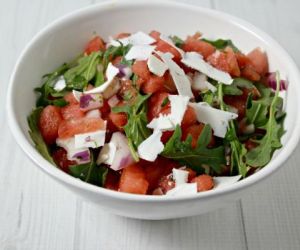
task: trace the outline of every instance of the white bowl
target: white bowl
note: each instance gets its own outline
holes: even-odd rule
[[[298,70],[294,62],[281,46],[269,36],[252,25],[244,21],[224,13],[208,9],[192,6],[159,1],[143,2],[117,1],[92,6],[75,12],[61,18],[51,24],[38,33],[25,48],[16,64],[10,80],[8,95],[7,108],[10,127],[18,143],[35,164],[47,174],[85,199],[100,205],[112,213],[129,217],[145,219],[162,219],[175,218],[195,215],[216,209],[236,200],[243,196],[254,186],[273,173],[284,164],[298,143],[300,132],[300,78]],[[28,134],[28,127],[26,118],[34,106],[36,98],[33,89],[40,83],[42,75],[53,70],[63,62],[69,61],[80,52],[94,31],[103,37],[107,39],[109,35],[127,31],[132,32],[141,30],[147,32],[153,29],[158,30],[166,34],[173,34],[184,36],[201,30],[207,38],[230,38],[242,51],[247,52],[258,46],[264,48],[268,54],[271,70],[280,70],[282,76],[289,78],[288,96],[285,107],[287,114],[285,122],[286,133],[282,139],[284,147],[277,151],[270,163],[257,173],[231,186],[218,190],[214,190],[183,197],[146,196],[129,194],[112,191],[85,183],[66,174],[49,163],[36,151]]]

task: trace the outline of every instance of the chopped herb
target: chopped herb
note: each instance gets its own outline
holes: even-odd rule
[[[167,142],[163,151],[161,155],[179,162],[182,164],[190,167],[198,173],[203,173],[208,165],[215,173],[220,173],[224,164],[225,166],[225,160],[224,147],[220,146],[216,148],[209,149],[207,146],[211,139],[212,134],[212,130],[209,125],[205,125],[198,139],[196,148],[193,148],[191,144],[192,142],[192,136],[188,135],[187,139],[184,141],[181,140],[182,134],[181,128],[177,125],[174,133],[171,138]]]
[[[125,112],[127,115],[128,120],[126,125],[124,126],[124,130],[127,137],[129,145],[132,155],[137,162],[139,159],[137,152],[137,147],[151,134],[150,129],[146,126],[148,122],[146,112],[147,107],[146,105],[146,101],[151,95],[140,95],[140,94],[136,97],[135,101],[128,105],[120,106],[112,108],[112,111],[116,113]]]
[[[266,130],[266,133],[261,140],[252,140],[259,145],[251,150],[246,154],[246,161],[250,166],[257,167],[262,167],[266,165],[270,161],[274,151],[282,146],[280,139],[284,132],[283,129],[282,118],[278,121],[276,118],[277,108],[279,97],[280,79],[278,71],[276,74],[276,90],[275,95],[272,99],[271,104],[269,109],[267,123],[263,126],[259,128]]]
[[[173,42],[174,43],[176,47],[181,48],[184,43],[184,41],[182,39],[175,35],[176,36],[172,36],[170,37]]]
[[[35,147],[43,157],[47,160],[52,164],[56,166],[50,154],[49,149],[45,142],[44,141],[39,129],[38,124],[39,118],[41,113],[43,109],[42,107],[39,107],[37,108],[31,112],[27,119],[29,127],[29,133],[35,145]]]
[[[230,47],[232,48],[234,52],[239,52],[239,49],[235,46],[231,40],[227,40],[221,39],[215,40],[201,39],[204,41],[209,43],[215,47],[216,48],[221,50],[227,48],[225,47]]]
[[[161,107],[165,107],[169,102],[169,98],[167,96],[163,101],[161,105]]]

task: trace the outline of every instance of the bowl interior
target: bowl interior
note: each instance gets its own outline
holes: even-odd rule
[[[298,72],[293,62],[286,53],[278,44],[252,26],[228,15],[205,9],[177,4],[163,3],[118,3],[114,2],[103,5],[95,6],[70,15],[57,21],[45,29],[31,42],[22,55],[18,63],[14,74],[12,78],[10,96],[11,114],[14,120],[15,128],[19,130],[19,136],[26,137],[27,141],[21,142],[23,147],[28,147],[29,143],[32,144],[28,134],[28,128],[26,118],[35,105],[36,96],[32,90],[40,85],[42,75],[53,70],[64,62],[71,60],[82,51],[86,42],[90,39],[94,32],[106,39],[111,35],[123,32],[145,31],[158,30],[168,35],[176,35],[184,37],[199,30],[206,38],[230,38],[243,52],[247,52],[256,47],[261,47],[267,52],[271,70],[280,70],[281,76],[289,78],[288,100],[286,97],[285,108],[288,114],[285,121],[286,133],[281,141],[286,145],[294,135],[298,138],[299,132],[294,130],[299,127],[299,117],[298,113],[299,103],[297,99],[299,93]],[[274,158],[285,157],[279,149]],[[31,146],[30,151],[34,150]]]

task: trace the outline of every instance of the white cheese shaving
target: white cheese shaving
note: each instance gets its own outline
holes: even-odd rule
[[[127,37],[119,39],[117,40],[120,42],[125,46],[129,44],[136,45],[149,45],[155,42],[156,40],[147,34],[143,32],[139,31]]]
[[[86,117],[89,118],[101,118],[101,113],[99,109],[93,109],[95,110],[91,110],[86,113]]]
[[[188,52],[186,53],[185,53],[182,60],[181,61],[186,65],[200,72],[217,81],[228,85],[232,84],[233,80],[229,74],[223,71],[219,70],[215,68],[211,65],[204,61],[203,57],[198,53],[194,52]]]
[[[125,59],[128,60],[133,60],[131,59],[140,60],[147,60],[150,56],[154,50],[155,48],[155,46],[147,45],[133,45],[130,49],[125,56]]]
[[[60,147],[64,148],[67,152],[67,159],[71,161],[75,161],[78,163],[84,163],[82,160],[75,157],[76,155],[84,151],[88,151],[88,147],[84,147],[78,148],[75,147],[75,138],[73,137],[65,139],[56,138],[56,144]],[[89,159],[88,161],[85,162],[89,162]]]
[[[147,126],[147,127],[155,130],[168,131],[168,130],[171,131],[175,129],[175,124],[173,123],[171,118],[170,115],[166,115],[160,114],[159,117],[152,119],[152,120]]]
[[[225,176],[217,177],[213,177],[214,183],[214,189],[219,189],[223,188],[227,186],[229,186],[239,181],[242,176],[240,175],[236,175],[238,176]]]
[[[175,185],[178,186],[184,184],[188,182],[188,178],[189,172],[185,170],[173,168],[172,170],[173,176],[174,182],[175,180]]]
[[[161,141],[162,132],[158,130],[155,130],[152,135],[151,135],[138,146],[138,153],[140,157],[141,158],[145,160],[153,162],[157,158],[158,154],[162,152],[164,148],[164,146],[162,142]]]
[[[63,76],[60,76],[58,79],[58,80],[55,84],[53,88],[54,88],[54,90],[58,91],[58,92],[63,90],[66,86],[66,82]]]
[[[79,91],[73,90],[72,89],[72,93],[75,99],[79,102],[80,102],[80,98],[83,93]]]
[[[158,51],[155,52],[161,57],[161,58],[166,65],[167,65],[171,75],[173,79],[177,90],[179,94],[180,95],[187,96],[191,98],[194,97],[194,96],[191,89],[191,84],[189,80],[189,79],[185,73],[172,59],[173,55],[169,53],[162,53]]]
[[[150,56],[147,62],[148,67],[150,72],[160,77],[162,77],[167,69],[168,69],[167,65],[156,57],[157,56],[151,55]]]
[[[117,146],[112,142],[105,144],[104,145],[101,150],[98,156],[96,163],[99,165],[103,163],[110,165],[112,164],[115,157],[116,152],[117,150]]]
[[[81,134],[76,134],[75,137],[75,148],[81,148],[86,147],[97,148],[104,145],[105,141],[105,138],[106,130],[97,130],[99,131],[85,133]]]
[[[228,123],[229,121],[237,118],[238,116],[237,114],[226,111],[220,110],[212,107],[208,104],[204,102],[199,102],[201,103],[189,103],[190,106],[195,110],[197,118],[198,121],[204,123],[204,124],[208,124],[212,127],[214,134],[214,135],[219,137],[224,138],[227,131]]]
[[[101,85],[100,86],[87,91],[84,91],[85,94],[90,94],[101,93],[105,91],[114,81],[113,81],[115,77],[118,73],[119,75],[119,69],[116,67],[111,63],[109,63],[107,68],[106,71],[106,76],[107,80]]]
[[[165,194],[168,196],[176,197],[180,196],[184,196],[193,194],[197,194],[197,183],[184,183],[184,184],[177,186],[174,188],[170,190]]]
[[[167,43],[174,48],[179,52],[181,56],[183,56],[185,52],[181,49],[177,47],[169,37],[162,34],[160,35],[160,39]]]
[[[190,97],[179,95],[170,95],[168,96],[170,103],[171,109],[171,113],[168,115],[164,115],[160,114],[158,118],[155,118],[146,126],[155,130],[160,130],[164,131],[167,130],[171,131],[175,129],[176,125],[181,125],[182,120],[184,116]]]
[[[199,90],[203,92],[206,91],[211,90],[209,91],[214,92],[218,89],[216,87],[207,81],[207,77],[206,75],[202,73],[196,72],[193,78],[192,83],[192,89],[195,90]]]

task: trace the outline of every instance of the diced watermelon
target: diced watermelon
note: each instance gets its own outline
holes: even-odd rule
[[[64,120],[64,121],[60,123],[58,130],[58,137],[62,139],[70,138],[76,134],[80,134],[84,133],[93,132],[98,130],[105,129],[105,121],[100,118],[89,118],[85,117],[83,118],[79,118],[75,120],[74,119],[70,120]]]
[[[212,177],[208,175],[204,174],[199,176],[198,176],[192,179],[191,183],[197,183],[197,192],[200,192],[210,190],[214,187],[214,182]]]
[[[55,143],[56,139],[58,136],[58,131],[59,127],[62,122],[62,117],[60,112],[60,108],[55,106],[49,105],[42,110],[38,123],[38,126],[40,130],[42,136],[46,144],[50,145],[54,143]]]
[[[142,167],[138,164],[132,164],[132,165],[125,167],[122,172],[119,185],[119,191],[121,192],[125,192],[135,194],[146,194],[148,189],[149,184],[146,178],[145,172]]]
[[[254,69],[260,76],[264,76],[268,71],[268,61],[266,53],[261,50],[260,48],[257,48],[253,50],[246,56],[249,58],[250,62]]]
[[[91,40],[90,40],[85,49],[85,53],[87,54],[91,54],[92,52],[103,51],[105,50],[105,44],[103,40],[98,36],[95,37]]]
[[[68,120],[81,118],[85,116],[85,113],[80,109],[80,105],[77,103],[75,104],[70,104],[61,108],[61,113],[64,120]]]
[[[205,59],[213,53],[214,53],[215,49],[216,48],[212,45],[204,41],[200,40],[199,40],[198,36],[188,36],[188,37],[185,41],[182,47],[183,50],[187,52],[194,51],[200,53]]]

